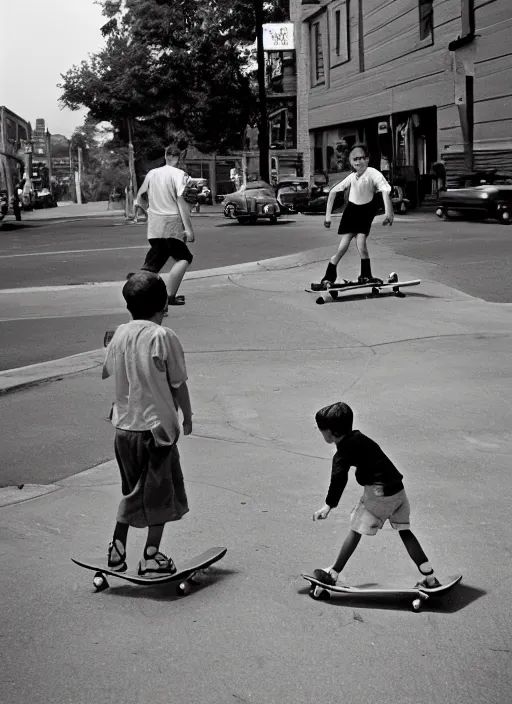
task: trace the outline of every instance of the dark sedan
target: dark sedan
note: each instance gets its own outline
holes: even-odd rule
[[[448,218],[452,212],[476,218],[491,218],[499,220],[503,224],[510,224],[512,219],[512,185],[482,185],[474,187],[453,189],[440,192],[439,197],[440,205],[436,212],[439,218]]]

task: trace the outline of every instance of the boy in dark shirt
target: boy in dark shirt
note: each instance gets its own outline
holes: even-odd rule
[[[330,567],[314,570],[315,578],[327,585],[335,585],[341,572],[359,543],[362,535],[375,535],[387,519],[399,534],[410,556],[424,579],[416,584],[417,587],[432,588],[440,584],[427,557],[409,526],[410,509],[400,473],[378,444],[357,430],[352,430],[353,412],[347,404],[340,402],[321,408],[315,415],[316,423],[326,442],[336,444],[337,450],[333,458],[331,479],[325,505],[313,514],[313,520],[326,519],[331,509],[337,506],[347,483],[349,468],[355,466],[355,480],[365,488],[363,494],[351,513],[349,533],[334,564]]]

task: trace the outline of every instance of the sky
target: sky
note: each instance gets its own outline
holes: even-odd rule
[[[36,118],[44,118],[51,134],[63,134],[69,138],[75,128],[83,123],[87,110],[73,111],[59,108],[60,91],[56,85],[62,81],[61,74],[99,50],[104,43],[100,28],[106,21],[94,0],[3,0],[0,16],[0,103],[35,126]]]

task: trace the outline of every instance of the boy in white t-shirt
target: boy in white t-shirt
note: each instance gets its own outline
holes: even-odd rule
[[[331,221],[331,214],[336,194],[343,190],[346,194],[346,206],[342,215],[338,231],[341,236],[341,240],[336,252],[330,259],[325,273],[322,279],[322,287],[327,287],[337,281],[337,265],[348,249],[350,243],[354,237],[361,259],[361,271],[358,283],[382,283],[382,280],[373,277],[367,245],[367,239],[378,208],[375,199],[376,192],[382,193],[385,209],[384,225],[392,225],[394,218],[393,208],[390,196],[391,187],[384,177],[377,169],[368,166],[369,152],[365,144],[354,144],[349,153],[349,160],[354,171],[330,190],[326,210],[324,226],[330,229]]]
[[[177,296],[178,289],[188,267],[194,258],[187,245],[195,239],[188,205],[183,196],[189,177],[178,165],[182,154],[178,147],[171,145],[165,149],[166,165],[149,171],[137,194],[136,202],[139,207],[148,201],[147,211],[148,223],[147,235],[150,247],[141,270],[159,273],[170,257],[175,261],[169,275],[168,286],[168,305],[184,305],[185,301],[183,296]]]
[[[111,420],[116,429],[115,442],[115,453],[121,476],[123,498],[120,503],[113,537],[108,550],[108,566],[115,571],[127,571],[126,546],[129,526],[149,529],[143,556],[139,563],[138,574],[147,576],[176,573],[174,561],[159,550],[165,522],[181,519],[189,510],[177,445],[180,431],[178,409],[183,413],[183,433],[188,436],[192,431],[192,414],[187,382],[187,375],[183,350],[177,337],[171,329],[162,326],[162,320],[167,311],[167,290],[164,282],[156,273],[140,272],[131,276],[123,287],[123,295],[133,319],[128,323],[118,327],[107,348],[102,378],[113,376],[115,381],[115,401],[112,408]]]

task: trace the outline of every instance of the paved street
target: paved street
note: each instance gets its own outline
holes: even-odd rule
[[[124,303],[119,295],[112,306],[106,307],[102,298],[88,288],[79,288],[68,294],[38,290],[42,287],[77,286],[105,282],[121,282],[127,272],[140,266],[146,251],[144,225],[127,225],[121,216],[60,222],[31,221],[22,228],[2,232],[0,243],[0,332],[3,342],[0,354],[0,370],[31,364],[87,351],[100,345],[105,330],[116,326],[125,320]],[[421,276],[428,277],[489,301],[512,302],[512,290],[509,273],[512,269],[511,230],[498,224],[457,221],[442,222],[429,212],[397,217],[393,229],[374,226],[371,242],[384,245],[392,252],[416,259],[423,263]],[[335,224],[331,230],[324,230],[321,216],[287,216],[277,227],[266,223],[245,227],[216,215],[208,217],[193,217],[198,240],[193,245],[195,258],[189,273],[248,262],[259,261],[325,247],[319,258],[328,259],[338,240]],[[358,275],[358,263],[345,271],[340,266],[340,274],[349,278]],[[383,276],[389,274],[372,252],[375,272]],[[93,310],[86,304],[90,300],[95,302]]]
[[[0,517],[4,622],[3,700],[8,704],[90,704],[99,700],[132,704],[192,700],[213,704],[230,702],[358,704],[371,701],[393,704],[430,701],[442,704],[505,704],[511,689],[512,616],[508,604],[511,527],[505,519],[510,509],[511,395],[510,355],[512,306],[475,298],[440,278],[462,270],[472,255],[465,252],[461,223],[451,223],[446,252],[422,253],[432,239],[442,244],[436,221],[424,218],[387,229],[375,227],[371,251],[380,270],[423,279],[405,298],[355,296],[320,307],[303,291],[305,283],[319,278],[336,234],[318,227],[314,251],[258,267],[239,266],[206,278],[198,271],[183,283],[188,305],[172,311],[168,323],[178,334],[186,351],[194,416],[194,434],[179,440],[191,509],[185,520],[167,527],[163,546],[179,561],[211,545],[227,545],[228,552],[202,587],[183,600],[164,587],[136,588],[111,579],[112,590],[93,594],[90,576],[68,559],[106,551],[120,493],[112,448],[112,430],[105,419],[111,400],[111,385],[99,378],[100,357],[84,362],[85,372],[55,364],[59,379],[0,396],[3,436],[0,486]],[[463,572],[463,584],[442,601],[431,603],[416,615],[407,603],[334,600],[327,604],[310,600],[300,573],[329,563],[338,549],[360,490],[352,476],[339,508],[322,524],[313,524],[311,514],[322,505],[329,477],[331,451],[313,426],[316,409],[341,397],[354,407],[357,427],[376,438],[403,472],[413,508],[413,525],[440,575]],[[0,294],[4,315],[48,320],[57,314],[78,321],[99,317],[98,333],[123,313],[118,283]],[[413,584],[418,577],[393,531],[386,528],[374,539],[364,539],[346,570],[351,582]],[[486,252],[487,262],[504,244],[505,227],[495,229]],[[132,532],[128,560],[135,565],[142,545],[142,531]],[[349,273],[358,272],[358,255],[352,250],[345,261]],[[412,256],[394,249],[424,242]],[[241,261],[269,259],[256,251]]]

